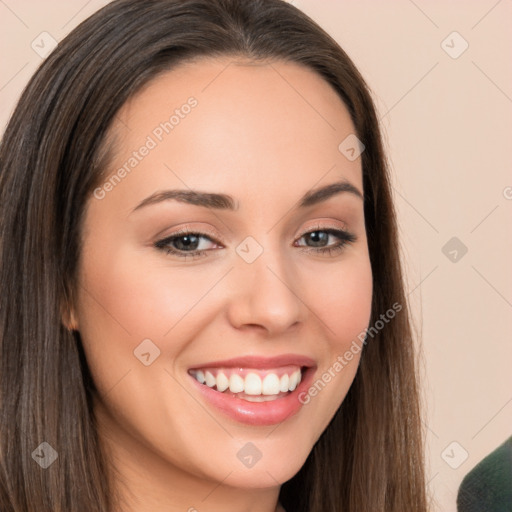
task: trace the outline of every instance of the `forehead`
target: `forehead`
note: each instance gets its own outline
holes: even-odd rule
[[[111,173],[123,166],[130,171],[129,188],[150,193],[157,187],[178,185],[201,189],[206,185],[243,190],[249,187],[255,191],[260,188],[263,193],[273,184],[285,191],[295,183],[301,190],[311,188],[324,177],[346,178],[362,190],[360,159],[349,161],[340,150],[340,143],[355,132],[348,110],[332,87],[317,73],[299,64],[282,61],[254,62],[236,57],[204,59],[184,63],[156,77],[125,103],[115,118],[112,131],[116,141]],[[133,154],[145,146],[149,148],[142,157]],[[126,165],[132,159],[133,169]]]

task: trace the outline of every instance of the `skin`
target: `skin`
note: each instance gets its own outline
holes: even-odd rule
[[[126,103],[116,117],[111,134],[115,136],[114,155],[108,170],[112,175],[143,144],[156,127],[192,96],[199,102],[125,178],[100,199],[90,196],[85,217],[77,299],[64,323],[80,331],[87,360],[99,394],[94,404],[101,439],[117,472],[116,487],[123,499],[123,512],[200,511],[272,512],[277,509],[280,485],[296,474],[343,400],[356,374],[359,353],[298,413],[277,426],[252,426],[237,422],[206,403],[191,384],[186,370],[200,363],[246,355],[273,356],[292,352],[314,358],[318,367],[315,379],[328,369],[368,325],[370,318],[372,285],[362,199],[346,191],[308,208],[298,209],[296,203],[308,190],[346,179],[363,193],[361,159],[350,161],[337,149],[340,142],[355,131],[347,110],[333,89],[316,73],[295,64],[283,62],[256,63],[234,57],[183,64],[153,80]],[[141,201],[158,191],[177,188],[231,194],[239,207],[236,211],[216,210],[168,200],[134,210]],[[183,259],[156,248],[153,244],[184,227],[208,234],[199,248],[209,250],[204,257]],[[314,245],[306,234],[320,227],[346,229],[358,238],[333,255],[314,253]],[[235,252],[238,245],[249,235],[263,248],[263,253],[250,265]],[[143,339],[151,339],[161,355],[146,367],[133,354]],[[245,467],[235,455],[250,440],[263,455],[252,468]],[[331,235],[325,245],[335,245],[339,240]]]

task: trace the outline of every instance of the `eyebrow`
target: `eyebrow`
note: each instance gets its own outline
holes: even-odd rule
[[[172,200],[197,206],[222,210],[229,210],[234,211],[238,209],[239,205],[231,196],[226,194],[177,189],[158,192],[146,198],[132,210],[135,211],[147,206],[165,201]],[[336,195],[347,192],[363,200],[363,195],[359,189],[346,180],[332,183],[332,184],[308,191],[299,201],[298,208],[306,208],[327,200]]]

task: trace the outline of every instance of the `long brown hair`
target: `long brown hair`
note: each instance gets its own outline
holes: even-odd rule
[[[117,0],[107,5],[72,31],[43,63],[25,89],[7,127],[0,148],[0,509],[4,512],[111,512],[114,504],[108,481],[108,464],[101,451],[92,406],[94,387],[81,347],[80,336],[65,329],[61,322],[62,304],[74,300],[84,206],[105,169],[102,147],[116,112],[143,84],[188,59],[222,56],[241,56],[256,60],[285,60],[303,65],[319,74],[335,89],[350,112],[358,137],[366,147],[362,157],[365,220],[373,275],[372,327],[395,302],[403,309],[364,345],[357,375],[343,403],[296,476],[281,486],[280,501],[289,512],[397,512],[426,510],[422,435],[413,339],[398,250],[398,236],[387,166],[376,114],[368,86],[348,56],[330,36],[300,10],[282,0]],[[58,453],[58,461],[45,470],[33,461],[35,449],[45,441]]]

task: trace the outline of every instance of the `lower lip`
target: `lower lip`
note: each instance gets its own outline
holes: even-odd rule
[[[302,376],[302,380],[294,391],[290,392],[284,397],[265,402],[250,402],[241,398],[224,393],[219,392],[205,385],[198,382],[193,376],[189,375],[193,382],[207,402],[221,411],[231,418],[241,423],[258,426],[274,425],[282,422],[299,412],[299,411],[304,404],[299,400],[300,395],[307,390],[314,375],[314,368],[307,368]]]

